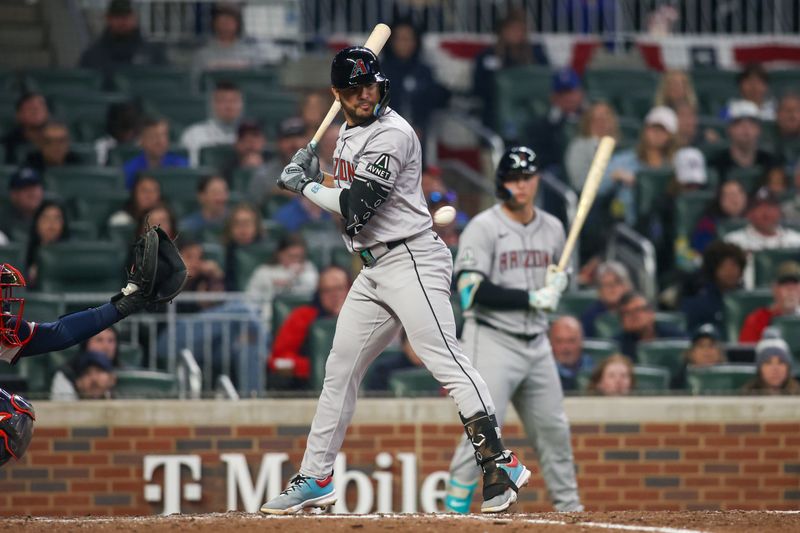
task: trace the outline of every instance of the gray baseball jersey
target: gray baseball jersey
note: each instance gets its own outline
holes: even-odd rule
[[[348,127],[346,123],[342,125],[334,153],[333,172],[335,187],[348,188],[356,177],[375,181],[391,191],[386,201],[358,234],[352,238],[345,234],[344,239],[350,251],[360,251],[380,243],[393,242],[419,233],[432,227],[432,221],[421,187],[422,157],[420,143],[412,127],[394,110],[388,109],[384,115],[365,126]]]
[[[354,281],[338,317],[332,347],[326,363],[324,384],[308,438],[300,474],[320,479],[330,474],[355,408],[359,385],[368,367],[403,327],[412,346],[432,375],[450,392],[463,416],[468,417],[483,412],[494,415],[495,409],[485,383],[461,350],[456,336],[454,315],[449,300],[452,275],[452,259],[446,246],[431,229],[432,224],[421,189],[422,160],[419,141],[408,123],[394,111],[389,111],[364,127],[342,128],[335,153],[334,172],[338,187],[348,187],[357,179],[374,180],[389,191],[386,199],[352,238],[346,232],[345,241],[350,250],[360,251],[379,243],[406,240],[380,257],[375,265],[362,270]]]
[[[495,403],[498,421],[503,425],[508,403],[513,403],[539,459],[540,469],[555,507],[560,511],[582,510],[578,494],[570,438],[569,424],[563,409],[563,393],[547,335],[547,315],[535,310],[498,310],[476,304],[465,313],[466,320],[461,342],[472,363],[486,382]],[[456,272],[473,271],[481,273],[485,279],[505,288],[532,290],[543,287],[547,266],[557,261],[563,249],[565,238],[563,226],[558,219],[540,209],[531,223],[524,225],[510,219],[498,204],[477,216],[468,224],[459,240],[459,251],[456,260]],[[464,487],[475,487],[480,471],[470,459],[471,445],[465,438],[454,453],[450,469],[451,481],[447,497],[465,498],[469,491]],[[537,335],[535,339],[518,339],[517,334]]]
[[[555,217],[539,209],[533,221],[526,225],[511,220],[501,209],[501,204],[497,205],[482,212],[469,222],[459,240],[459,247],[454,269],[457,276],[460,272],[471,271],[479,272],[489,281],[502,287],[529,291],[543,287],[547,266],[556,263],[564,247],[565,235],[561,222]],[[543,312],[533,309],[512,311],[492,309],[478,305],[465,312],[465,318],[478,318],[504,331],[531,335],[545,332],[547,328],[547,317]]]

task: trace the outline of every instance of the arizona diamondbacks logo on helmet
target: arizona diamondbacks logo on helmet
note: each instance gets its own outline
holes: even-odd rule
[[[368,72],[363,59],[360,58],[356,60],[350,75],[350,79],[358,76],[366,75]]]

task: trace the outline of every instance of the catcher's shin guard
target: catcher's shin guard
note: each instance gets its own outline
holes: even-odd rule
[[[510,488],[516,493],[518,488],[505,469],[498,466],[498,462],[506,462],[511,456],[511,452],[506,450],[501,440],[500,429],[494,415],[488,415],[482,411],[468,418],[461,417],[467,436],[475,451],[476,460],[483,472],[483,495],[484,501],[489,501],[504,494]]]

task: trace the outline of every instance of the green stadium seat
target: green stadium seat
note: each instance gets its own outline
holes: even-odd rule
[[[282,195],[278,194],[271,194],[267,199],[264,206],[263,213],[266,217],[271,217],[285,205],[290,202],[292,198]]]
[[[782,70],[770,70],[770,87],[773,93],[779,96],[788,92],[795,93],[800,89],[800,73],[798,73],[796,69],[784,69]]]
[[[620,332],[620,324],[618,315],[615,313],[604,313],[595,319],[595,333],[598,338],[607,339],[611,339]]]
[[[679,330],[685,333],[687,329],[686,324],[686,318],[684,314],[680,312],[667,312],[659,311],[655,313],[655,320],[657,324],[668,325]]]
[[[228,164],[237,157],[236,151],[233,145],[224,144],[205,147],[200,150],[199,161],[200,165],[213,168],[218,172],[222,170],[224,166]]]
[[[133,144],[120,144],[110,149],[108,155],[108,166],[118,166],[120,167],[129,160],[137,156],[143,152],[140,146]]]
[[[665,392],[669,390],[670,378],[670,371],[659,366],[641,365],[634,365],[635,390],[641,393]]]
[[[783,249],[765,250],[754,253],[755,279],[757,287],[769,287],[775,279],[778,266],[785,261],[791,261],[800,262],[800,249],[796,248],[792,249]]]
[[[620,110],[622,116],[631,118],[642,121],[649,111],[653,106],[653,92],[647,89],[610,95],[612,101],[616,108]],[[601,90],[600,94],[604,94]]]
[[[152,96],[146,100],[147,107],[153,110],[157,114],[166,118],[170,121],[173,128],[179,129],[184,128],[194,123],[205,120],[208,116],[208,102],[206,98],[202,96],[194,96],[190,94],[160,94]]]
[[[672,377],[676,376],[681,370],[684,364],[685,358],[684,354],[690,345],[690,341],[686,339],[656,339],[656,340],[640,342],[637,346],[637,351],[638,361],[643,365],[666,368]]]
[[[619,352],[619,347],[616,341],[608,339],[596,338],[586,338],[583,342],[583,351],[593,359],[595,365],[610,356]]]
[[[25,297],[24,317],[27,320],[39,323],[51,322],[56,320],[66,312],[66,305],[60,295],[54,294],[48,294],[39,292],[27,291]]]
[[[136,223],[130,223],[128,224],[119,224],[111,226],[112,225],[107,226],[105,233],[109,239],[118,245],[126,247],[133,243],[134,231],[136,231]]]
[[[39,91],[47,95],[60,92],[73,91],[100,91],[102,87],[102,75],[98,70],[70,68],[47,68],[31,70],[24,73],[23,77],[28,88]]]
[[[589,306],[598,300],[597,292],[594,290],[570,291],[568,290],[562,295],[557,313],[563,315],[570,315],[578,318]]]
[[[637,217],[639,221],[647,220],[654,211],[657,199],[664,196],[674,173],[671,169],[653,169],[651,170],[641,170],[636,173],[635,188],[636,205]]]
[[[98,239],[98,229],[93,222],[84,220],[74,220],[70,222],[70,238],[79,241],[94,241]]]
[[[116,372],[117,378],[117,383],[114,389],[114,396],[118,398],[176,398],[178,395],[178,381],[176,376],[170,373],[145,370],[120,370]]]
[[[440,383],[436,380],[425,367],[408,369],[396,370],[391,373],[389,379],[389,388],[395,397],[434,396],[440,396],[442,387]]]
[[[226,259],[226,251],[222,244],[218,242],[202,242],[203,256],[203,260],[211,260],[218,264],[223,270],[225,269]]]
[[[50,99],[53,103],[55,114],[68,124],[79,140],[88,141],[93,141],[105,133],[108,107],[112,104],[121,103],[127,101],[127,96],[121,93],[110,93],[99,91],[85,91],[81,90],[61,92],[51,94]]]
[[[264,68],[259,69],[215,70],[206,71],[201,74],[201,89],[206,92],[212,91],[215,85],[219,81],[225,81],[233,83],[247,96],[259,96],[267,94],[280,87],[279,73],[276,69]]]
[[[708,367],[697,367],[689,366],[687,372],[687,381],[689,390],[694,394],[709,394],[738,393],[745,384],[756,375],[756,365],[730,364],[721,364]]]
[[[259,266],[270,260],[274,255],[277,245],[276,241],[270,239],[263,242],[245,247],[239,247],[234,253],[234,257],[238,289],[244,290],[254,270]]]
[[[765,173],[765,169],[760,166],[754,166],[750,168],[739,168],[730,170],[726,175],[721,177],[725,180],[734,180],[740,182],[748,193],[749,194],[755,191],[759,186]]]
[[[549,106],[549,99],[551,75],[548,68],[539,66],[525,66],[499,70],[495,75],[495,94],[494,98],[496,110],[494,128],[504,133],[510,130],[521,132],[531,119],[545,114]]]
[[[726,220],[718,221],[717,226],[717,234],[719,238],[723,238],[728,233],[742,229],[748,224],[748,220],[741,218],[737,218],[735,219],[730,219]]]
[[[706,115],[718,116],[729,99],[737,97],[738,92],[735,72],[711,68],[704,68],[702,69],[696,69],[691,71],[691,78],[699,101],[701,114]]]
[[[311,375],[310,384],[314,390],[320,391],[324,382],[326,362],[332,346],[335,331],[336,319],[331,318],[314,321],[309,330],[308,341],[311,364]]]
[[[723,298],[723,308],[725,320],[725,337],[727,341],[734,342],[738,340],[740,331],[743,323],[747,315],[758,307],[769,306],[772,301],[771,289],[757,289],[752,291],[747,291],[743,290],[725,294]]]
[[[117,68],[114,77],[115,86],[119,90],[132,96],[146,99],[154,95],[171,94],[192,94],[197,91],[193,90],[191,74],[188,70],[167,66],[152,66],[141,65],[121,68]]]
[[[107,195],[113,195],[125,190],[123,174],[119,168],[88,166],[65,166],[48,169],[45,176],[45,183],[47,190],[56,193],[62,198],[66,200],[74,198],[102,198]]]
[[[698,221],[704,214],[707,209],[715,200],[715,192],[710,190],[708,191],[690,191],[677,196],[676,203],[675,230],[676,236],[690,237]]]
[[[217,173],[214,169],[206,167],[189,168],[175,167],[152,169],[148,171],[148,175],[154,177],[160,184],[162,197],[166,198],[172,203],[192,203],[196,202],[197,186],[201,178],[205,176],[212,175]]]
[[[775,317],[769,325],[779,329],[782,338],[786,341],[793,353],[795,361],[798,362],[796,366],[800,365],[800,316],[795,315]]]
[[[10,263],[21,269],[24,264],[25,260],[26,247],[24,243],[16,242],[10,242],[0,247],[0,263]]]
[[[656,91],[658,81],[656,76],[649,70],[623,69],[601,69],[587,69],[584,74],[584,82],[589,92],[598,95],[616,96],[622,94],[648,94],[652,97]]]
[[[26,357],[19,360],[16,364],[18,368],[18,374],[25,378],[28,386],[28,392],[36,394],[48,393],[51,387],[52,379],[55,369],[52,365],[49,355],[41,355],[34,357]]]
[[[90,223],[96,230],[98,234],[103,236],[111,235],[111,230],[108,226],[108,221],[111,215],[124,207],[129,195],[124,189],[106,192],[94,191],[84,196],[73,197],[69,202],[69,210],[75,219]],[[125,226],[128,232],[125,236],[126,242],[134,230],[131,226]]]
[[[238,168],[233,172],[231,179],[231,189],[245,195],[247,194],[249,184],[252,177],[252,169]],[[254,204],[258,203],[258,199],[248,199]]]
[[[41,247],[38,253],[38,289],[44,292],[117,292],[125,279],[125,251],[107,242],[90,242],[68,241]]]
[[[356,257],[352,254],[343,246],[342,247],[338,247],[332,250],[331,263],[343,268],[349,272],[352,273],[354,269],[354,265],[361,265],[361,261],[356,259]]]
[[[273,299],[272,306],[272,329],[273,337],[276,335],[283,323],[293,310],[302,305],[306,305],[311,303],[311,299],[305,296],[291,295],[278,295]]]
[[[119,361],[124,368],[137,368],[142,366],[144,361],[144,354],[142,348],[139,344],[127,343],[120,343],[118,346],[118,355]]]

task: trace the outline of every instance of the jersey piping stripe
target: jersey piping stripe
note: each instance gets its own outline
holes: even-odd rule
[[[440,334],[444,343],[455,362],[464,374],[469,380],[475,390],[486,414],[488,415],[488,411],[485,404],[475,383],[471,376],[465,371],[463,367],[454,354],[445,337],[440,324],[429,299],[426,292],[419,273],[415,259],[407,243],[403,243],[411,258],[416,276],[419,284],[429,308],[431,311]]]

